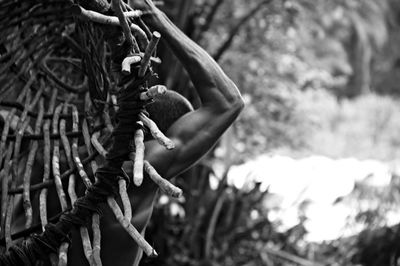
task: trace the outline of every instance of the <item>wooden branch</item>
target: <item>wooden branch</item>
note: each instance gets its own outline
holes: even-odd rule
[[[91,141],[88,126],[87,121],[85,118],[82,124],[82,133],[86,147],[89,156],[93,154],[94,153],[92,143],[91,145]],[[92,160],[91,164],[92,172],[95,173],[97,169],[97,165],[95,160]]]
[[[54,180],[57,193],[61,206],[62,211],[66,210],[68,206],[67,204],[65,192],[64,192],[61,180],[60,173],[60,165],[59,160],[60,156],[59,141],[57,138],[54,142],[53,152],[52,165]],[[58,133],[58,128],[59,116],[63,106],[63,104],[59,104],[61,105],[58,105],[54,113],[53,122],[53,133],[56,134]]]
[[[76,166],[78,170],[79,175],[81,176],[82,180],[86,187],[88,187],[92,185],[92,183],[87,174],[84,168],[79,156],[78,145],[78,138],[74,138],[73,140],[72,147],[72,156]],[[75,132],[79,130],[79,116],[77,108],[75,105],[71,105],[72,110],[73,130]]]
[[[16,130],[16,138],[14,148],[12,164],[12,177],[11,188],[15,188],[17,184],[18,177],[19,157],[20,150],[22,141],[22,137],[26,129],[29,125],[30,117],[28,117],[28,111],[32,109],[36,104],[39,99],[41,94],[43,90],[39,90],[36,94],[34,98],[31,103],[31,93],[28,89],[25,99],[24,110],[18,122]],[[14,206],[14,195],[10,195],[8,203],[6,218],[5,228],[6,246],[7,250],[12,244],[11,233],[11,229],[12,217]]]
[[[147,36],[144,30],[143,30],[137,25],[133,23],[131,23],[130,26],[130,28],[134,35],[138,40],[140,45],[143,50],[146,48],[149,43],[149,41],[147,38]]]
[[[142,121],[145,126],[149,128],[151,134],[158,142],[169,150],[174,149],[175,147],[175,145],[172,140],[171,140],[164,135],[158,128],[154,121],[153,121],[142,113],[138,115],[141,121]]]
[[[140,186],[142,184],[143,180],[143,170],[144,152],[145,148],[144,141],[144,133],[142,129],[138,129],[135,133],[134,138],[135,150],[135,154],[133,162],[134,166],[133,171],[133,177],[134,183],[136,186]]]
[[[102,264],[100,256],[101,244],[100,220],[99,214],[95,213],[92,216],[92,227],[93,235],[92,244],[92,248],[90,251],[88,246],[86,247],[87,253],[84,254],[88,259],[91,266],[101,266]],[[84,137],[84,141],[88,151],[89,156],[93,153],[93,149],[91,145],[89,132],[87,122],[85,118],[82,125],[82,130]],[[92,160],[91,164],[93,173],[95,173],[98,167],[96,161]],[[82,240],[87,233],[83,232],[84,234],[81,233]],[[77,130],[77,125],[73,126],[73,130]],[[90,239],[89,242],[90,244]]]
[[[61,119],[60,124],[60,131],[61,141],[63,145],[64,151],[67,161],[68,165],[70,168],[74,167],[74,163],[72,157],[71,147],[69,143],[68,137],[66,135],[66,121],[65,119]],[[76,180],[73,172],[69,177],[68,186],[68,194],[70,198],[71,204],[72,206],[74,203],[77,199],[77,195],[75,189]],[[64,103],[63,111],[63,115],[67,114],[68,109],[68,105]]]
[[[92,147],[90,133],[89,131],[88,118],[83,119],[82,128],[82,133],[85,145],[89,156],[91,156],[94,152],[93,145]],[[89,93],[87,93],[85,99],[85,106],[84,110],[86,114],[90,113],[91,103],[90,97]],[[93,176],[98,168],[98,167],[95,159],[90,162],[92,170]]]
[[[69,243],[65,242],[63,243],[62,243],[59,249],[59,253],[58,260],[59,258],[58,265],[59,266],[67,266],[68,262],[68,257],[67,252],[68,254]]]
[[[127,191],[126,182],[122,177],[119,181],[119,194],[120,194],[123,205],[124,211],[124,216],[127,221],[131,221],[132,217],[132,209],[131,205]]]
[[[139,48],[136,41],[132,35],[129,27],[128,22],[122,10],[121,5],[121,0],[111,0],[111,5],[113,10],[117,16],[124,33],[125,39],[129,46],[132,47],[133,51],[136,53],[140,52]]]
[[[131,55],[133,56],[126,57],[122,62],[122,74],[127,75],[129,75],[131,72],[131,65],[134,64],[139,63],[141,60],[141,56],[137,55]]]
[[[71,9],[72,14],[79,16],[80,16],[85,19],[98,23],[109,25],[120,25],[118,17],[114,16],[108,16],[91,10],[87,10],[82,7],[78,5],[74,5]],[[124,16],[128,18],[137,18],[143,15],[144,12],[139,10],[132,10],[134,11],[123,12]]]
[[[43,126],[44,146],[43,157],[44,163],[43,182],[47,182],[49,180],[50,174],[51,153],[50,130],[50,119],[47,119]],[[43,232],[45,226],[48,223],[47,218],[47,188],[45,188],[40,191],[39,202],[39,206],[40,218],[42,226]],[[50,102],[48,109],[48,113],[53,113],[57,96],[58,90],[54,89],[51,97]]]
[[[77,137],[73,139],[72,150],[71,152],[71,147],[68,139],[66,135],[66,120],[62,119],[60,122],[60,131],[61,139],[64,149],[68,164],[70,168],[74,167],[74,159],[71,157],[75,156],[75,145],[77,145]],[[81,226],[79,229],[82,241],[85,256],[87,259],[90,265],[93,265],[92,249],[90,240],[88,230],[85,226]],[[69,178],[68,189],[68,194],[71,201],[71,205],[73,205],[77,199],[77,195],[75,189],[75,176],[72,172]],[[78,129],[77,112],[76,108],[72,108],[73,131],[76,132]],[[68,103],[66,102],[63,108],[63,114],[66,115],[69,107]],[[78,171],[80,172],[79,166]]]
[[[23,190],[24,188],[23,197],[23,204],[25,212],[26,219],[25,228],[31,227],[32,223],[32,206],[30,198],[30,189],[29,191],[31,180],[31,175],[33,166],[38,148],[38,141],[34,141],[30,149],[28,157],[26,164],[26,167],[23,179]],[[41,130],[41,126],[43,118],[44,112],[44,106],[43,99],[41,99],[39,105],[39,115],[36,121],[35,130],[35,134],[39,134]]]
[[[158,43],[161,37],[161,35],[160,33],[155,31],[153,34],[149,44],[147,46],[142,60],[141,63],[138,74],[139,77],[143,77],[149,65],[151,56],[156,49]]]
[[[45,182],[43,182],[33,185],[31,185],[30,189],[31,193],[33,191],[40,190],[44,188],[48,188],[54,185],[54,179],[52,179]],[[96,152],[82,160],[82,163],[85,165],[93,161],[94,159],[98,154],[97,150]],[[70,168],[65,171],[61,176],[61,180],[63,180],[70,176],[69,175],[75,171],[76,171],[76,167],[72,168]],[[8,192],[9,195],[13,195],[22,193],[24,189],[20,188],[13,188],[15,189],[10,189]],[[107,135],[109,136],[106,136],[103,142],[104,144],[109,142],[111,139],[111,135]]]
[[[117,203],[113,197],[108,197],[107,200],[109,206],[118,220],[125,230],[136,242],[139,246],[145,253],[147,256],[152,257],[156,257],[158,256],[156,252],[143,237],[130,222],[125,218],[120,209]]]
[[[11,165],[11,157],[12,149],[7,149],[6,159],[8,159],[8,164],[7,162],[2,170],[1,169],[0,175],[2,179],[1,182],[2,187],[1,200],[1,224],[0,231],[3,236],[4,234],[4,229],[6,214],[7,210],[8,194],[8,183],[9,179],[8,174],[6,170],[7,168],[10,169]],[[8,144],[11,146],[13,143]]]
[[[92,223],[93,239],[92,243],[93,247],[93,252],[92,250],[93,258],[93,263],[97,266],[102,266],[100,255],[101,246],[100,245],[101,241],[100,222],[100,218],[99,214],[94,213],[92,217]]]
[[[3,188],[2,195],[2,201],[1,222],[1,230],[3,235],[5,235],[5,230],[6,218],[8,206],[8,196],[7,194],[9,182],[11,178],[9,174],[9,172],[12,166],[12,159],[11,161],[14,142],[10,142],[8,147],[6,155],[6,158],[7,162],[2,170],[3,179],[2,182],[2,190]]]
[[[13,195],[9,197],[7,203],[7,209],[5,221],[5,230],[4,228],[6,243],[6,250],[8,250],[13,244],[12,245],[11,233],[12,215],[12,214],[14,207],[14,195]]]
[[[148,161],[144,161],[144,168],[146,172],[147,172],[149,176],[160,188],[163,192],[170,196],[177,198],[181,197],[183,193],[182,190],[171,183],[167,180],[163,178],[159,175],[155,169]]]
[[[122,65],[122,73],[125,75],[127,75],[131,73],[131,65],[134,64],[139,63],[144,55],[145,54],[141,52],[139,54],[127,57],[123,60]],[[153,63],[159,64],[161,63],[161,59],[157,57],[150,57],[150,61]]]
[[[140,16],[139,18],[136,18],[138,25],[145,33],[145,34],[149,40],[150,39],[152,34],[148,27],[143,21]],[[125,3],[122,5],[124,6],[126,10],[130,11],[134,11],[134,10],[129,4]],[[143,15],[147,14],[151,14],[153,12],[143,12]]]
[[[140,233],[133,226],[128,219],[133,215],[128,212],[132,209],[127,207],[126,199],[130,205],[129,198],[125,197],[125,216],[122,216],[122,213],[114,198],[108,197],[107,201],[117,218],[117,219],[125,229],[138,243],[139,247],[141,247],[148,256],[157,256],[157,254],[153,248],[148,244]],[[131,33],[136,26],[129,26],[126,18],[121,8],[122,2],[121,0],[112,0],[112,7],[117,15],[119,21],[121,25],[125,38],[124,49],[128,46],[129,50],[123,49],[122,52],[127,52],[123,56],[133,53],[140,53],[139,48],[134,37]],[[59,139],[54,139],[53,156],[51,161],[56,189],[61,205],[62,212],[67,210],[67,203],[61,180],[62,178],[60,172],[60,146]],[[126,154],[130,149],[125,145],[121,145],[121,143],[127,139],[118,136],[114,136],[114,143],[120,144],[112,146],[110,153],[114,153],[107,158],[104,166],[104,170],[110,170],[99,173],[99,174],[114,173],[116,169],[122,165],[124,158],[118,153],[122,150],[121,154]],[[72,144],[72,160],[75,162],[76,169],[72,169],[68,170],[68,174],[64,173],[68,178],[72,171],[77,170],[82,177],[86,186],[90,186],[91,182],[84,170],[82,162],[80,160],[78,150],[77,135]],[[53,126],[53,135],[57,135],[60,126],[60,136],[66,141],[66,120],[60,120],[61,109],[67,110],[67,103],[58,105],[55,110],[52,122]],[[146,51],[141,62],[140,72],[143,72],[142,78],[148,69],[151,57],[158,41],[155,41],[157,36],[154,34],[152,41],[146,45]],[[16,138],[14,151],[19,151],[23,133],[24,133],[24,128],[28,126],[30,117],[26,117],[26,113],[22,120],[21,117],[22,125],[17,128],[19,128],[18,134]],[[90,250],[90,242],[88,242],[88,233],[85,228],[81,228],[81,235],[83,236],[85,251],[85,255],[92,265],[93,250]],[[74,217],[74,215],[81,219],[89,217],[82,217],[84,216],[88,216],[89,213],[79,211],[86,206],[80,206],[76,205],[73,210],[64,215]],[[61,219],[57,225],[57,226],[62,232],[62,234],[68,234],[74,224],[66,222],[68,219]],[[60,249],[59,256],[59,264],[62,265],[67,264],[67,256],[68,244],[64,243]],[[121,47],[118,46],[120,40],[112,39],[111,38],[107,40],[110,44],[113,55],[120,56],[117,50]],[[44,232],[42,235],[38,236],[38,241],[43,241],[43,245],[48,245],[51,249],[56,242],[50,241],[46,238],[49,232]],[[77,116],[77,110],[75,106],[72,106],[73,112],[73,132],[76,133],[79,122]],[[49,69],[51,73],[45,76],[55,81],[55,83],[62,83],[62,80],[58,80],[58,76],[55,76],[51,69]],[[32,53],[36,50],[31,50],[35,63],[29,64],[30,67],[43,59],[37,55]],[[98,149],[104,149],[101,145],[98,140],[99,135],[94,134],[94,136],[91,141],[98,144]],[[83,203],[86,200],[90,199],[91,193],[96,194],[95,188],[93,191],[88,190],[86,195],[82,199]],[[127,196],[126,185],[121,182],[121,195]],[[156,130],[156,126],[151,124],[151,120],[148,121],[148,125],[153,129],[153,133],[160,139],[163,135],[160,137],[158,133],[154,133]],[[21,60],[28,58],[26,54],[15,54],[15,58]],[[50,139],[50,126],[48,124],[47,133],[42,134],[45,138]],[[17,172],[17,164],[18,160],[13,160],[14,165],[10,166],[14,169],[13,174]],[[10,194],[9,206],[10,211],[15,194]],[[168,140],[166,141],[164,135],[164,140],[162,141],[167,148],[172,148]],[[69,150],[69,143],[65,142],[65,147],[67,154],[71,154]],[[108,2],[103,0],[103,4],[97,5],[93,5],[100,8],[104,7]],[[21,63],[21,71],[26,72],[28,67]],[[41,48],[54,40],[50,38],[47,42],[41,44]],[[134,94],[136,91],[140,92],[140,88],[134,88],[129,88]],[[115,32],[120,36],[121,32],[119,28],[114,28]],[[11,210],[9,214],[8,224],[11,225]],[[117,125],[123,128],[130,125],[124,125],[123,122]],[[114,165],[109,164],[110,158],[113,158]],[[14,152],[14,159],[17,158],[18,152]],[[98,182],[102,185],[101,183],[104,179],[99,178]],[[51,145],[49,141],[46,145],[51,149]],[[17,191],[16,187],[12,186],[12,191]],[[121,99],[121,104],[125,104],[124,99]],[[71,186],[69,191],[73,191],[73,186]],[[27,249],[31,247],[29,245],[23,248]],[[29,187],[29,191],[32,191],[33,187]],[[74,201],[76,197],[72,196],[72,201]],[[100,243],[98,239],[98,246],[100,249]],[[144,36],[145,34],[142,30],[141,34]],[[2,66],[2,68],[8,68],[8,66]],[[142,82],[147,84],[146,79]],[[93,215],[92,219],[97,219]],[[136,72],[134,77],[137,78]],[[106,150],[103,155],[107,154]],[[109,34],[106,38],[113,34]],[[131,136],[129,140],[130,141],[133,136]],[[13,177],[13,181],[17,180]],[[138,27],[137,32],[140,32]],[[94,39],[94,36],[89,37]],[[111,178],[114,182],[117,181]],[[69,165],[71,161],[69,158]],[[28,100],[29,96],[26,97]],[[44,181],[50,183],[52,182]],[[119,110],[123,111],[127,110]]]
[[[93,11],[89,11],[79,6],[73,6],[72,11],[75,15],[79,15],[91,21],[107,25],[118,26],[122,25],[117,17],[104,15]],[[142,47],[146,47],[148,43],[147,36],[145,32],[138,26],[132,23],[127,22],[130,30],[139,41]],[[123,12],[123,13],[126,18],[137,18],[144,14],[148,13],[136,10],[131,10],[133,11]],[[137,51],[139,51],[139,47],[138,49]]]
[[[97,133],[93,133],[91,138],[91,142],[93,146],[98,152],[99,154],[105,158],[106,158],[108,152],[107,151],[102,145],[99,140],[100,132],[95,132]]]
[[[92,248],[88,230],[85,226],[81,226],[79,229],[82,241],[83,248],[84,254],[86,258],[90,265],[93,265],[93,250]]]

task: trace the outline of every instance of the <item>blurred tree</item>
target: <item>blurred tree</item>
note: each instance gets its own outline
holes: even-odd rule
[[[253,190],[251,195],[227,185],[225,177],[230,165],[238,163],[250,157],[282,146],[297,149],[305,148],[312,131],[320,125],[305,113],[299,111],[299,106],[306,105],[302,91],[323,89],[333,93],[339,98],[351,98],[373,91],[395,93],[395,79],[379,78],[399,68],[397,61],[387,60],[392,51],[400,55],[397,44],[399,20],[397,0],[354,0],[350,1],[340,0],[262,0],[249,2],[241,0],[165,0],[163,8],[174,21],[195,41],[202,45],[219,62],[240,88],[247,102],[247,106],[240,120],[222,140],[217,150],[212,152],[196,167],[181,175],[176,181],[185,189],[185,198],[182,202],[163,201],[155,210],[151,228],[147,232],[162,254],[157,261],[141,262],[145,265],[287,265],[282,258],[291,256],[282,255],[279,262],[277,253],[265,252],[265,246],[269,245],[295,256],[315,258],[319,261],[336,256],[336,265],[340,261],[349,266],[352,252],[338,260],[338,254],[343,255],[355,246],[352,239],[342,247],[332,245],[325,248],[319,246],[320,252],[310,251],[311,247],[302,248],[301,224],[292,231],[278,234],[268,220],[265,207],[256,201],[259,191]],[[163,60],[159,70],[161,80],[170,88],[182,93],[197,107],[199,102],[183,69],[167,48],[161,45],[160,54]],[[216,174],[215,165],[223,165],[223,174]],[[212,179],[218,184],[216,188],[212,186]],[[303,265],[298,261],[288,265]]]

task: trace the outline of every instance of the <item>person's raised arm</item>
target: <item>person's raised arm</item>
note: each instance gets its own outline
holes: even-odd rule
[[[150,22],[154,29],[160,32],[163,38],[187,71],[201,99],[203,106],[219,107],[224,109],[232,107],[232,104],[242,103],[240,94],[235,85],[226,75],[217,63],[212,59],[208,53],[194,42],[176,27],[163,12],[158,11],[154,13]]]
[[[201,100],[202,106],[198,109],[185,115],[173,124],[167,132],[167,136],[174,140],[176,144],[176,149],[172,151],[162,151],[156,148],[150,150],[148,156],[154,163],[158,171],[168,178],[172,177],[186,169],[198,160],[217,142],[219,138],[238,116],[244,105],[241,95],[234,83],[229,79],[220,67],[211,57],[207,52],[189,38],[174,25],[165,14],[155,7],[151,1],[147,0],[143,1],[132,1],[134,6],[139,2],[141,7],[152,13],[146,17],[146,21],[152,29],[161,33],[162,37],[180,61],[188,73]]]

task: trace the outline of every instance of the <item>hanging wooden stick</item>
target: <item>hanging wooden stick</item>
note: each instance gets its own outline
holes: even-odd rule
[[[154,121],[153,121],[145,115],[142,113],[138,115],[140,119],[147,128],[149,128],[151,134],[160,144],[164,146],[169,150],[173,149],[175,148],[175,144],[160,131]]]
[[[119,20],[119,21],[124,33],[125,39],[128,44],[128,45],[132,47],[135,53],[139,52],[139,48],[137,43],[135,39],[133,37],[131,33],[129,25],[127,21],[126,17],[125,17],[121,7],[121,0],[111,0],[111,6]]]
[[[72,143],[72,159],[69,155],[69,163],[71,168],[75,162],[76,166],[85,186],[88,187],[92,184],[82,165],[81,161],[79,157],[78,146],[78,137],[74,137]],[[85,256],[90,265],[94,265],[93,258],[93,250],[92,248],[88,230],[85,225],[79,228],[81,237]],[[68,106],[70,106],[72,110],[72,131],[76,133],[79,129],[79,114],[77,109],[75,105],[70,104],[64,107],[66,111]],[[76,201],[75,181],[73,185],[69,186],[69,189],[74,197],[75,198],[71,198],[71,205]],[[70,143],[66,143],[67,147]],[[71,151],[69,148],[67,150]]]
[[[134,136],[135,152],[134,161],[133,176],[134,184],[139,187],[142,183],[143,179],[143,171],[144,151],[145,148],[144,143],[144,134],[143,130],[140,128],[138,129],[137,129]]]
[[[144,161],[144,168],[147,173],[148,173],[150,178],[159,186],[162,191],[168,195],[176,198],[181,197],[183,193],[182,190],[171,183],[167,180],[161,177],[148,161]]]
[[[72,151],[73,159],[78,170],[78,172],[82,179],[86,187],[89,187],[91,184],[91,182],[84,168],[79,156],[78,145],[78,138],[73,138],[72,149]],[[72,110],[73,130],[76,133],[79,129],[79,114],[77,109],[75,105],[71,105]]]
[[[15,188],[17,183],[18,173],[18,161],[21,144],[23,135],[25,131],[29,124],[29,117],[26,116],[30,108],[31,96],[30,90],[28,90],[26,95],[23,114],[22,113],[16,129],[16,138],[14,146],[13,158],[12,163],[12,175],[11,188]],[[8,204],[6,216],[5,221],[5,230],[6,248],[7,250],[11,247],[12,243],[11,234],[12,214],[14,207],[14,195],[10,195],[8,199]]]
[[[64,149],[69,167],[72,168],[74,167],[74,160],[72,159],[73,151],[71,156],[71,147],[68,139],[66,135],[66,120],[61,118],[60,125],[60,133],[61,139]],[[88,229],[84,226],[81,226],[79,229],[82,241],[85,256],[87,259],[90,265],[93,265],[92,260],[92,249],[90,241]],[[68,189],[68,193],[71,201],[71,205],[73,205],[77,199],[77,195],[75,189],[75,176],[72,172],[69,178]],[[63,114],[66,115],[68,111],[69,104],[65,103],[63,109]],[[77,130],[75,123],[77,122],[73,118],[73,132],[76,132]],[[72,142],[75,142],[76,137]]]
[[[43,182],[48,182],[50,175],[51,151],[50,130],[50,119],[47,119],[43,125],[44,147],[43,155],[44,163]],[[43,188],[40,192],[39,201],[39,206],[40,218],[43,231],[45,226],[48,223],[47,218],[47,188]],[[58,90],[54,89],[51,97],[48,109],[48,115],[53,113],[57,96]]]
[[[66,135],[66,120],[61,118],[60,123],[60,133],[61,141],[63,145],[64,151],[67,161],[69,168],[73,168],[74,164],[71,153],[71,149],[68,138]],[[74,172],[69,176],[68,185],[68,194],[70,198],[71,204],[72,205],[73,205],[77,198],[77,196],[75,190],[76,181]],[[68,112],[68,105],[64,103],[63,111],[63,115],[66,115]]]
[[[90,135],[88,127],[87,121],[85,118],[82,123],[82,133],[84,140],[88,153],[89,156],[93,154],[93,148],[91,142]],[[91,161],[91,163],[92,173],[94,174],[95,173],[97,169],[97,165],[95,159]]]
[[[64,192],[61,179],[59,159],[60,158],[59,143],[59,139],[55,139],[54,142],[53,152],[52,165],[53,173],[55,184],[56,189],[60,202],[62,211],[65,211],[67,208],[67,204],[65,192]],[[67,265],[68,259],[67,255],[69,246],[69,242],[63,242],[59,249],[59,266]],[[60,114],[63,109],[64,104],[59,104],[55,110],[53,118],[53,134],[57,134],[58,132],[59,120]],[[71,197],[76,197],[76,194]]]
[[[99,266],[103,265],[102,264],[100,256],[101,245],[100,247],[101,240],[100,223],[100,218],[99,214],[95,213],[94,213],[92,217],[92,223],[93,239],[92,243],[93,249],[92,253],[93,255],[93,259],[94,265]]]
[[[0,178],[2,189],[3,191],[6,184],[7,186],[6,182],[7,184],[7,178],[5,174],[4,167],[2,170],[1,168],[0,174]],[[0,234],[4,233],[3,232],[3,228],[1,225],[0,230]],[[2,201],[2,203],[1,208],[3,209],[3,205],[4,205]],[[7,201],[7,197],[6,196],[4,200]],[[2,200],[3,200],[3,195],[1,195]],[[1,210],[1,214],[3,211],[3,210]],[[0,223],[2,224],[2,220]],[[8,192],[8,189],[7,190]],[[1,215],[2,217],[2,214]]]
[[[5,221],[5,232],[6,246],[6,250],[8,250],[12,245],[11,230],[11,226],[12,220],[11,222],[12,217],[12,213],[14,206],[14,197],[13,195],[9,197],[7,203],[7,209]]]
[[[99,140],[100,132],[97,132],[93,133],[91,138],[91,142],[93,146],[98,152],[99,154],[105,158],[106,157],[108,152],[107,151],[102,145]]]
[[[9,188],[8,188],[11,177],[9,174],[9,172],[12,166],[12,159],[11,161],[14,144],[13,142],[10,142],[6,152],[6,156],[5,159],[7,163],[5,164],[3,169],[2,172],[4,169],[2,184],[2,195],[1,200],[2,198],[1,219],[1,229],[3,237],[5,234],[4,230],[5,232],[6,217],[8,205],[8,194]]]
[[[145,73],[146,72],[150,62],[151,56],[156,49],[158,43],[161,37],[161,34],[157,32],[153,32],[152,38],[151,38],[150,42],[146,48],[143,59],[142,59],[138,74],[139,77],[143,77]]]
[[[108,204],[116,217],[125,230],[136,242],[139,246],[144,251],[147,256],[152,257],[156,257],[157,255],[156,251],[151,247],[143,237],[130,222],[125,218],[120,209],[117,203],[113,197],[108,197],[107,200]]]
[[[30,149],[26,165],[26,168],[23,180],[23,204],[25,211],[26,220],[25,227],[26,229],[31,227],[32,223],[32,207],[30,199],[30,184],[32,169],[35,159],[38,148],[38,141],[34,141]],[[43,99],[40,99],[39,106],[39,112],[35,127],[35,133],[40,134],[44,113],[44,104]]]
[[[63,243],[62,243],[59,249],[59,257],[58,266],[67,266],[68,262],[68,255],[67,255],[69,247],[69,243],[65,242]]]
[[[71,9],[71,11],[74,15],[78,15],[91,21],[103,24],[110,25],[120,25],[118,17],[113,16],[109,16],[93,11],[84,9],[84,8],[78,5],[74,5]],[[137,18],[143,15],[143,11],[137,10],[133,10],[135,11],[124,12],[125,17],[133,18]]]
[[[83,248],[85,256],[87,260],[91,266],[93,265],[93,251],[89,235],[88,230],[85,226],[82,226],[79,228],[82,241]]]
[[[88,122],[88,118],[86,116],[82,124],[82,133],[85,145],[89,156],[91,156],[94,152],[93,146],[92,146]],[[85,97],[85,107],[84,109],[86,114],[90,114],[91,103],[90,96],[88,92]],[[92,159],[90,163],[91,165],[93,176],[96,171],[98,167],[95,159]]]
[[[140,55],[134,55],[132,56],[126,57],[122,62],[122,74],[127,75],[129,75],[131,72],[131,65],[135,64],[140,62],[142,58],[141,57]]]
[[[92,244],[92,248],[90,251],[88,244],[84,244],[86,252],[85,253],[86,258],[92,259],[88,262],[92,265],[99,266],[103,265],[102,264],[100,254],[101,247],[100,245],[101,241],[100,222],[100,218],[99,214],[95,213],[92,216],[92,227],[93,235]],[[93,153],[93,148],[91,145],[89,131],[86,118],[82,124],[82,129],[84,140],[89,156]],[[98,167],[96,162],[94,159],[91,164],[93,173],[95,173]],[[78,130],[77,126],[74,122],[73,131]],[[81,236],[83,240],[83,237],[81,232]]]
[[[85,9],[80,6],[76,5],[71,8],[72,14],[78,15],[85,19],[98,23],[109,25],[118,26],[123,26],[118,17],[113,16],[109,16]],[[146,47],[149,42],[146,34],[143,29],[142,29],[137,25],[128,21],[127,22],[127,26],[129,30],[138,40],[141,46],[142,47]],[[144,14],[148,13],[138,10],[132,10],[127,12],[123,12],[123,15],[127,18],[138,18]],[[139,52],[139,47],[135,48],[135,51]],[[152,60],[158,61],[158,60],[152,57]],[[137,42],[133,38],[134,43]]]
[[[59,144],[59,140],[55,138],[54,143],[53,152],[52,165],[53,173],[55,184],[56,189],[59,199],[61,206],[62,211],[65,211],[67,208],[67,204],[65,192],[64,192],[60,176],[60,168],[59,161],[60,155]],[[58,134],[58,126],[59,118],[61,111],[63,107],[63,104],[59,104],[55,110],[53,118],[53,134]]]
[[[132,217],[132,209],[131,205],[127,191],[126,182],[122,177],[119,181],[119,191],[123,205],[124,211],[124,216],[126,220],[131,221]]]

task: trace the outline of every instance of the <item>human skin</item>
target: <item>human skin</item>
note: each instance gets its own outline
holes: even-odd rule
[[[175,149],[167,150],[155,140],[145,142],[145,159],[149,161],[161,176],[167,179],[171,179],[191,167],[207,153],[230,125],[234,122],[244,106],[239,90],[207,52],[191,40],[174,25],[163,12],[153,5],[151,1],[132,1],[133,6],[152,12],[144,18],[151,29],[160,32],[163,39],[185,68],[189,75],[201,100],[201,107],[185,115],[172,124],[165,134],[175,143]],[[116,219],[109,207],[104,203],[101,208],[103,214],[100,221],[101,229],[101,257],[103,266],[127,266],[138,265],[141,258],[142,252]],[[132,223],[138,231],[143,233],[151,217],[155,198],[159,188],[145,175],[143,183],[139,188],[132,183],[128,188],[128,193],[132,206]],[[79,229],[73,229],[72,234],[72,244],[69,249],[68,258],[69,265],[89,265],[84,255],[80,237]],[[48,201],[50,201],[48,208],[50,217],[59,211],[59,207],[51,202],[57,202],[57,197],[54,191],[49,191]],[[124,167],[130,177],[132,167],[130,162],[125,162]],[[78,182],[77,187],[78,194],[83,195],[84,189],[82,182]],[[19,217],[24,217],[21,211]],[[38,168],[38,173],[42,172]],[[16,221],[16,225],[20,223]]]

